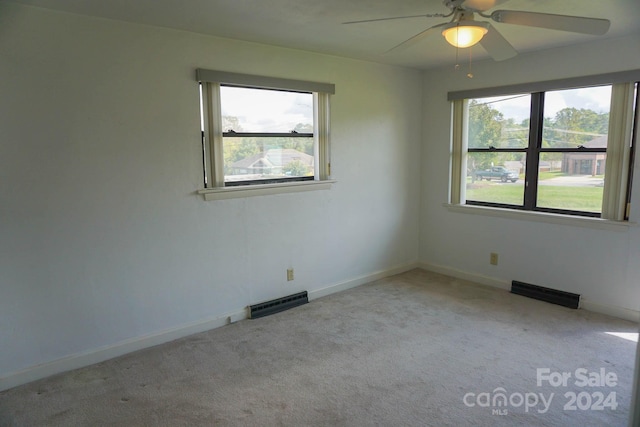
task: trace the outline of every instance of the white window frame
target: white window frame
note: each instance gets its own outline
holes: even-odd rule
[[[207,200],[213,200],[305,191],[329,189],[335,181],[331,179],[330,140],[330,95],[335,94],[335,85],[331,84],[244,74],[202,69],[197,69],[196,80],[201,86],[201,97],[205,188],[198,191]],[[314,179],[307,181],[290,181],[266,184],[257,182],[239,186],[225,186],[223,156],[223,136],[220,91],[220,85],[265,89],[313,93],[314,109],[314,138],[315,146]]]
[[[523,210],[504,208],[479,207],[466,205],[466,167],[468,150],[467,137],[467,124],[466,113],[469,99],[521,93],[531,93],[612,84],[612,97],[611,102],[605,179],[602,210],[599,220],[623,222],[628,218],[629,210],[627,194],[631,147],[634,117],[634,84],[640,80],[640,70],[623,72],[601,75],[483,89],[479,89],[449,93],[448,98],[452,103],[452,122],[450,167],[451,171],[449,202],[447,206],[457,211],[472,209],[492,215],[507,211],[504,216],[513,217],[513,213],[521,214],[522,218],[530,219],[534,215],[554,223],[554,218],[568,215],[542,213],[530,210]],[[576,211],[576,219],[581,215]],[[582,221],[586,224],[593,221]]]

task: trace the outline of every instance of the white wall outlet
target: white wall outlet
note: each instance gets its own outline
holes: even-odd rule
[[[287,269],[287,281],[293,281],[294,279],[294,272],[293,268],[289,268],[291,269]]]
[[[498,265],[498,254],[496,253],[491,253],[490,256],[490,264],[493,265]]]

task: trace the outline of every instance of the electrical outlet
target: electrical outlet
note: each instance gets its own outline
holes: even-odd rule
[[[490,256],[490,264],[493,265],[498,265],[498,254],[496,253],[491,253]]]
[[[287,281],[293,281],[294,279],[294,271],[292,267],[291,269],[287,269]]]

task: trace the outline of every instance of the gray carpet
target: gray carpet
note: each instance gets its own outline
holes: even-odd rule
[[[261,319],[247,320],[0,393],[0,426],[165,425],[278,426],[627,426],[636,343],[605,332],[638,332],[636,324],[581,310],[571,310],[420,270],[415,270],[311,302],[307,305]],[[589,375],[603,368],[617,376],[616,386],[580,386],[574,373],[583,367]],[[571,372],[566,386],[551,387],[546,380],[540,387],[536,382],[536,368],[548,368],[550,372]],[[612,409],[612,401],[603,402],[604,409],[596,410],[600,392],[605,397],[615,394],[617,407]],[[502,392],[510,399],[505,406],[493,405],[493,396]],[[542,401],[535,407],[533,393],[551,401],[545,413]],[[570,393],[582,396],[571,411]],[[527,392],[529,407],[521,401]]]

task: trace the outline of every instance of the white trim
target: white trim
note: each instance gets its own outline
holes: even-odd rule
[[[420,262],[419,268],[471,282],[473,284],[478,284],[510,291],[512,281],[508,280],[485,276],[444,266],[424,262]],[[640,321],[640,311],[598,303],[582,297],[580,303],[580,309],[607,315],[625,320],[636,322]]]
[[[561,89],[567,89],[619,83],[628,82],[634,82],[640,80],[640,69],[632,70],[596,75],[574,77],[548,81],[524,83],[498,87],[482,88],[449,92],[447,97],[449,101],[468,98],[481,98],[502,95],[539,92]]]
[[[511,219],[574,226],[623,232],[628,231],[630,227],[635,227],[638,223],[626,221],[617,221],[598,218],[564,215],[543,212],[529,211],[470,205],[457,205],[446,203],[442,205],[450,211],[457,213],[481,215],[488,216]]]
[[[630,147],[634,108],[634,90],[636,85],[628,80],[618,81],[622,76],[630,77],[630,73],[639,77],[640,69],[632,72],[624,72],[605,75],[614,80],[606,85],[611,86],[610,110],[608,128],[608,145],[606,149],[606,172],[604,180],[603,197],[600,218],[605,220],[618,221],[624,220],[627,206],[627,184],[630,161]],[[496,88],[448,93],[453,105],[453,110],[451,122],[453,127],[452,136],[452,153],[449,204],[456,205],[465,203],[466,176],[460,177],[460,168],[464,168],[463,173],[466,173],[466,158],[468,151],[464,145],[464,136],[467,132],[463,127],[469,121],[468,112],[461,105],[462,100],[478,96],[488,90],[492,91]],[[568,84],[564,89],[574,88],[569,82],[585,81],[582,79],[570,79],[551,82],[542,82],[541,85],[558,84]],[[539,149],[534,149],[532,145],[534,141],[530,140],[526,156],[536,154],[537,162],[542,154]],[[530,132],[529,138],[541,136]],[[585,79],[604,78],[600,76],[591,76]],[[461,146],[465,153],[455,152]],[[556,87],[552,85],[543,90],[549,90]],[[532,93],[538,91],[528,90],[524,93]],[[532,108],[538,108],[533,100]],[[529,194],[527,189],[525,197],[534,194]],[[527,210],[532,209],[526,202]],[[534,199],[533,206],[538,203]],[[462,93],[465,97],[459,97]],[[543,98],[540,102],[545,103]],[[532,110],[531,114],[537,112]]]
[[[211,82],[228,84],[246,87],[250,87],[276,89],[281,89],[294,91],[315,92],[322,92],[330,94],[335,94],[335,85],[330,83],[305,81],[292,79],[262,76],[203,69],[196,69],[196,80],[200,82]]]
[[[63,358],[27,368],[23,370],[9,374],[0,378],[0,391],[4,390],[53,375],[97,363],[139,350],[161,344],[194,334],[217,328],[241,319],[248,318],[248,312],[246,308],[212,318],[194,322],[146,335],[132,338],[113,344],[77,353]]]
[[[511,281],[481,275],[449,267],[423,262],[419,263],[419,268],[441,274],[483,285],[509,291],[511,288]]]
[[[324,93],[314,93],[314,122],[315,152],[315,156],[319,160],[315,162],[316,175],[321,180],[327,180],[331,178],[331,169],[330,164],[331,160],[330,151],[330,98],[328,94]]]
[[[581,298],[580,304],[580,308],[590,311],[622,319],[631,321],[636,323],[640,321],[640,311],[628,309],[621,307],[602,304],[595,302],[585,298]]]
[[[207,178],[207,187],[222,187],[224,184],[224,161],[222,119],[222,115],[220,87],[220,83],[210,83],[204,85],[206,94],[204,102],[205,115],[204,125],[206,141],[206,151],[210,152],[208,161],[210,166],[209,170],[210,174]]]
[[[53,375],[101,362],[136,351],[185,337],[194,334],[221,327],[240,320],[249,319],[248,308],[246,307],[223,315],[202,321],[198,321],[139,337],[132,338],[110,345],[82,352],[6,375],[0,378],[0,391],[8,389]],[[443,266],[422,262],[412,262],[403,265],[380,271],[309,292],[308,296],[310,301],[368,283],[419,268],[468,281],[472,283],[506,290],[510,290],[510,281],[481,275]],[[620,307],[606,305],[583,299],[581,308],[619,318],[636,322],[640,321],[640,312]]]
[[[377,271],[377,272],[333,285],[328,286],[323,288],[308,292],[308,296],[310,301],[338,292],[353,288],[370,282],[403,273],[419,267],[418,262],[412,262],[410,263],[384,270]]]
[[[210,193],[205,190],[224,190],[219,193],[225,195],[224,189],[225,185],[222,117],[221,84],[215,80],[211,81],[205,79],[199,83],[202,85],[202,105],[203,129],[205,137],[205,188],[200,194]],[[313,92],[314,126],[314,179],[326,182],[331,176],[330,159],[330,94],[323,92]],[[264,195],[273,193],[261,191],[263,192],[220,196],[205,196],[205,200],[210,200],[243,197],[251,195]],[[208,70],[198,70],[198,75],[205,73],[215,77],[219,72]],[[243,79],[258,77],[246,75],[238,75]],[[281,82],[287,82],[287,79],[275,79]],[[259,186],[262,184],[255,184],[251,183],[250,186]],[[230,73],[221,73],[225,75]]]
[[[463,119],[468,115],[468,100],[454,100],[452,104],[451,154],[450,163],[451,172],[450,193],[450,203],[456,204],[463,203],[466,199],[466,187],[462,184],[466,182],[467,156],[467,121]]]
[[[23,370],[0,377],[0,391],[8,389],[53,375],[101,362],[136,351],[185,337],[194,334],[217,328],[249,318],[249,308],[245,307],[222,315],[201,321],[194,322],[139,337],[129,339],[113,344],[77,353],[63,358],[27,368]],[[404,265],[380,271],[319,289],[308,293],[309,301],[387,277],[409,271],[418,267],[418,262],[412,262]]]
[[[601,218],[616,220],[623,220],[625,216],[627,197],[627,185],[631,147],[634,107],[634,96],[635,84],[625,83],[617,83],[612,86],[607,148],[606,153],[604,186]]]
[[[219,200],[278,194],[331,189],[332,184],[336,183],[336,180],[325,180],[323,181],[299,181],[271,184],[261,184],[241,186],[214,188],[207,188],[198,190],[198,194],[203,195],[206,201]]]

